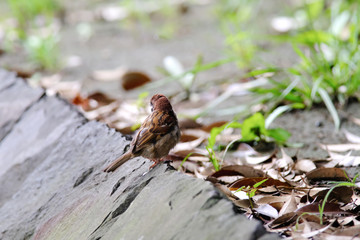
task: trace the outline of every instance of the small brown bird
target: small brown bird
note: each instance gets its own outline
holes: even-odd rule
[[[124,154],[103,170],[107,172],[113,171],[130,159],[139,156],[147,158],[155,162],[150,168],[156,165],[162,157],[166,156],[169,152],[177,143],[180,137],[180,131],[177,118],[168,99],[164,95],[156,94],[151,99],[150,103],[152,112],[144,121],[135,137],[130,144],[130,149]]]

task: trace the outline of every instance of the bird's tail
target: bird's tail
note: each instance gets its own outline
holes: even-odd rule
[[[131,151],[128,151],[116,160],[112,162],[112,163],[103,170],[105,172],[110,172],[114,171],[124,163],[129,160],[129,159],[133,157],[133,153],[132,155]]]

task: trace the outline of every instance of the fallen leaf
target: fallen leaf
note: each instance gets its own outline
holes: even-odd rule
[[[306,173],[311,171],[317,168],[316,167],[316,166],[312,160],[306,159],[303,159],[296,161],[294,168],[296,170],[298,170]]]
[[[277,229],[281,228],[286,227],[286,228],[291,226],[295,224],[297,219],[300,215],[300,214],[295,212],[291,212],[286,214],[285,214],[275,219],[271,222],[269,223],[269,227],[273,229]]]
[[[321,168],[310,171],[306,175],[306,177],[309,183],[313,184],[318,181],[330,180],[335,181],[347,181],[347,175],[343,169],[337,168]]]
[[[269,155],[255,156],[245,156],[246,162],[249,164],[256,165],[264,162],[271,159],[273,155],[274,154],[267,154]]]
[[[25,79],[30,78],[35,74],[35,70],[28,70],[15,67],[6,67],[6,68],[8,71],[15,72],[17,77],[19,77]],[[1,48],[0,50],[0,56],[1,54]]]
[[[278,159],[275,161],[278,168],[283,169],[287,169],[291,168],[294,164],[294,162],[290,156],[286,154],[286,151],[285,153],[284,148],[281,148],[282,157],[279,159]]]
[[[205,139],[201,137],[195,140],[186,142],[181,142],[176,145],[173,150],[173,152],[178,152],[188,150],[192,150],[200,145]]]
[[[297,208],[297,203],[295,199],[295,195],[293,190],[291,194],[288,198],[288,199],[285,203],[282,208],[279,212],[279,216],[286,214],[286,213],[295,212],[295,211]]]
[[[256,203],[260,205],[261,204],[269,204],[277,202],[280,202],[285,203],[285,201],[287,201],[289,197],[287,196],[265,196],[261,198],[256,201]]]
[[[117,81],[121,79],[127,71],[126,68],[122,67],[118,67],[118,68],[106,70],[98,70],[93,72],[92,77],[94,80],[101,81]]]
[[[332,190],[327,200],[329,202],[338,201],[336,202],[349,203],[352,201],[353,190],[351,187],[341,186],[342,187],[337,187]],[[311,197],[315,199],[315,201],[320,202],[323,200],[330,189],[326,189],[321,191],[320,191],[313,195]]]
[[[181,130],[188,129],[195,129],[202,128],[203,125],[190,118],[181,118],[183,119],[179,119],[179,126]]]
[[[354,123],[360,126],[360,118],[355,118],[357,117],[350,116],[350,118],[349,119]]]
[[[348,144],[332,144],[328,145],[320,144],[320,146],[324,149],[328,151],[337,152],[343,152],[351,150],[360,150],[360,144],[350,143]]]
[[[325,231],[330,227],[331,227],[331,224],[329,224],[329,225],[318,230],[313,231],[308,233],[301,234],[302,236],[302,237],[306,238],[310,238],[319,234]]]
[[[193,141],[199,138],[196,136],[191,135],[187,134],[181,134],[180,141],[181,142],[188,142]]]
[[[222,168],[218,171],[213,174],[212,177],[231,176],[240,175],[246,177],[264,177],[265,175],[265,173],[263,171],[252,168],[254,167],[239,165],[229,165],[231,166],[226,166]]]
[[[220,127],[228,123],[227,121],[218,121],[220,122],[215,122],[211,124],[203,126],[202,129],[203,130],[210,133],[212,129],[216,127]]]
[[[287,183],[283,182],[271,178],[261,177],[252,177],[250,178],[246,178],[240,179],[231,184],[230,183],[229,189],[233,191],[234,191],[244,186],[246,187],[248,186],[253,187],[253,185],[266,179],[268,179],[257,188],[259,188],[271,186],[284,187],[290,187],[292,186]]]
[[[141,86],[147,83],[151,82],[151,80],[149,76],[143,73],[139,72],[131,72],[129,71],[124,74],[121,79],[123,89],[128,90],[126,91],[131,90]]]
[[[345,136],[349,142],[354,143],[360,144],[360,136],[355,135],[344,129],[343,131],[345,135]]]
[[[325,205],[324,210],[324,214],[331,215],[351,215],[351,213],[346,211],[344,211],[340,208],[340,204],[327,202]],[[315,213],[320,214],[319,211],[319,206],[322,204],[318,202],[314,202],[309,204],[308,204],[296,210],[295,212],[302,213],[306,212],[311,213]]]
[[[258,207],[253,209],[255,210],[260,214],[267,216],[271,218],[277,218],[279,215],[277,210],[272,206],[268,204],[264,204],[266,205],[261,205]]]

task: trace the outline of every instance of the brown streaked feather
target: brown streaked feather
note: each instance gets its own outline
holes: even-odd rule
[[[145,146],[149,143],[151,143],[159,139],[163,135],[169,132],[177,123],[177,119],[173,117],[173,114],[165,115],[160,111],[154,111],[144,122],[139,131],[134,141],[133,154],[139,151]],[[168,116],[166,117],[160,117],[162,116]]]
[[[106,168],[103,170],[107,172],[113,171],[128,160],[135,157],[140,156],[148,158],[154,161],[160,159],[168,154],[168,153],[176,144],[179,140],[180,134],[177,118],[168,99],[163,94],[155,94],[151,99],[150,104],[152,107],[152,112],[145,120],[130,145],[130,149],[126,153],[116,160]]]
[[[127,161],[133,157],[133,155],[131,151],[129,151],[127,152],[114,161],[103,170],[105,172],[110,172],[115,170]]]

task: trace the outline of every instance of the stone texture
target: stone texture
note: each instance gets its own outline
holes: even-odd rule
[[[5,89],[14,84],[15,84],[16,80],[16,75],[15,73],[6,71],[2,69],[0,69],[0,92]]]
[[[39,89],[33,89],[26,84],[23,80],[16,78],[15,74],[12,74],[0,69],[0,141],[5,137],[15,123],[19,118],[24,111],[35,102],[43,95],[43,90]]]
[[[29,107],[23,111],[0,144],[0,239],[6,240],[29,239],[72,239],[76,240],[87,239],[218,239],[255,239],[268,236],[277,237],[266,233],[260,222],[250,221],[244,216],[236,213],[231,202],[209,183],[180,173],[170,168],[165,164],[159,165],[149,172],[150,161],[142,158],[136,158],[124,164],[114,173],[102,173],[103,167],[121,155],[128,146],[129,141],[119,133],[98,122],[88,122],[79,114],[75,108],[59,98],[43,96],[40,100],[33,101]],[[14,90],[8,88],[1,93]],[[23,87],[15,84],[14,87]]]

